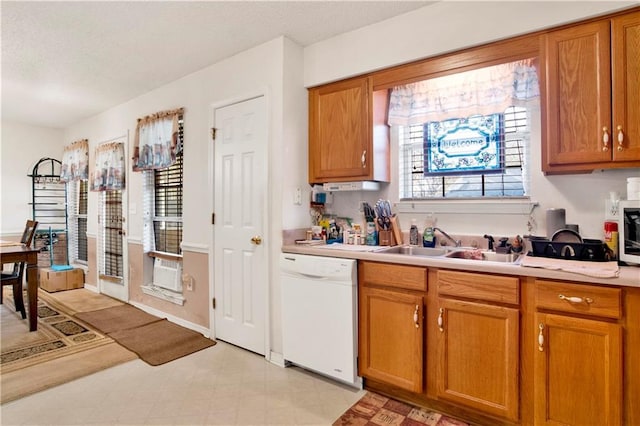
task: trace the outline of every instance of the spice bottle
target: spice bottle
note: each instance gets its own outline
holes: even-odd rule
[[[416,223],[416,219],[412,219],[411,221],[410,234],[410,245],[414,245],[415,246],[419,245],[419,232]]]

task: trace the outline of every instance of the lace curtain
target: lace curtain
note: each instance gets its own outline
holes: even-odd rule
[[[65,182],[88,180],[89,174],[89,167],[88,163],[89,157],[89,147],[87,138],[75,142],[65,147],[64,149],[61,168],[60,181]]]
[[[138,171],[167,168],[175,163],[178,150],[178,118],[183,115],[184,109],[181,108],[177,109],[160,112],[138,119],[134,144],[134,152],[132,166],[133,171]]]
[[[90,187],[91,191],[106,191],[121,190],[125,188],[125,169],[124,142],[106,142],[97,146],[95,152],[95,167]]]
[[[405,126],[449,119],[466,117],[479,114],[486,115],[504,112],[508,106],[525,106],[529,102],[540,97],[538,78],[533,58],[517,61],[417,82],[399,86],[393,88],[390,97],[388,124]]]

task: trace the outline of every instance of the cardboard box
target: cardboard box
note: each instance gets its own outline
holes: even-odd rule
[[[84,285],[84,271],[81,269],[73,269],[65,271],[54,271],[49,268],[38,268],[38,279],[39,287],[49,292],[55,292],[78,288],[82,288]]]

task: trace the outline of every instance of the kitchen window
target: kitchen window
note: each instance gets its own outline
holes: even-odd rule
[[[183,201],[183,120],[181,116],[178,121],[178,143],[175,163],[165,169],[144,170],[144,177],[145,229],[144,248],[145,252],[160,252],[181,255],[181,247],[183,232],[182,208]]]
[[[529,196],[529,157],[532,113],[539,113],[539,91],[535,60],[527,59],[393,87],[390,98],[389,125],[397,127],[399,154],[399,199],[404,200],[515,198],[520,198]]]

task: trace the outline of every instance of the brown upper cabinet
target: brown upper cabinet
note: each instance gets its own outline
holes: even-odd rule
[[[633,12],[569,27],[543,34],[541,40],[542,149],[542,170],[546,173],[588,172],[596,169],[640,167],[640,54],[640,11]]]
[[[387,98],[387,91],[372,92],[371,77],[360,77],[309,89],[309,183],[370,180],[389,182],[389,132],[386,124]]]

